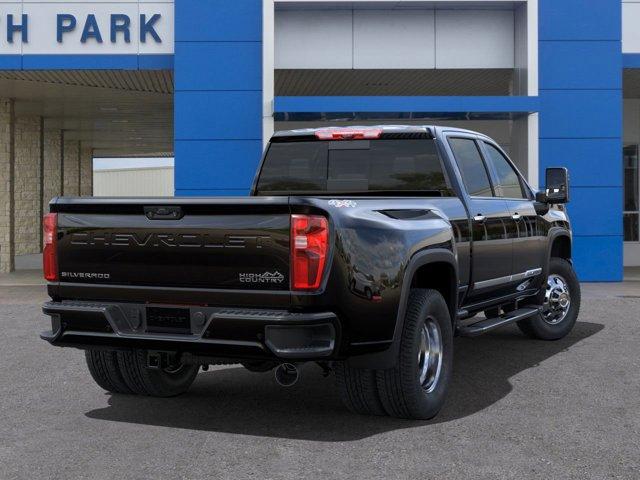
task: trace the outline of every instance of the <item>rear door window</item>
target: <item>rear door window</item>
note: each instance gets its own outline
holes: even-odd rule
[[[482,197],[493,197],[493,192],[487,170],[475,140],[468,138],[460,138],[450,137],[448,140],[459,168],[467,191],[471,196]]]

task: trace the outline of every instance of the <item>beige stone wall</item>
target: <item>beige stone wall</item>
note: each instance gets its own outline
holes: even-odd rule
[[[15,175],[14,179],[15,191],[14,197],[15,239],[15,255],[31,254],[40,252],[40,230],[41,226],[40,211],[40,117],[33,116],[15,118]]]
[[[44,208],[46,214],[48,211],[48,203],[53,198],[61,195],[60,181],[61,165],[60,157],[61,153],[61,134],[60,130],[49,130],[45,129],[44,136],[44,197]]]
[[[41,213],[48,212],[48,203],[53,197],[61,195],[92,195],[92,150],[86,146],[82,148],[78,141],[64,141],[64,172],[61,171],[61,142],[63,138],[59,129],[43,129],[42,117],[34,116],[24,116],[16,117],[13,112],[13,104],[9,99],[0,99],[0,272],[7,272],[13,269],[15,255],[33,254],[41,252]],[[64,181],[64,192],[61,191],[61,181]],[[44,171],[41,168],[41,158],[43,162]]]
[[[83,196],[92,196],[93,167],[93,163],[92,148],[88,147],[82,147],[81,152],[81,171],[80,175],[81,179],[81,190],[80,194]]]
[[[7,272],[11,270],[12,266],[12,262],[10,222],[12,205],[10,195],[10,101],[6,99],[0,99],[0,272]]]
[[[64,149],[64,196],[79,196],[79,142],[75,140],[65,140]]]

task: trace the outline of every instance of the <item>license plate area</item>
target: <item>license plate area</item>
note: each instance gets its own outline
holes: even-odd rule
[[[187,308],[146,307],[146,331],[150,333],[188,334],[191,334],[190,310]]]

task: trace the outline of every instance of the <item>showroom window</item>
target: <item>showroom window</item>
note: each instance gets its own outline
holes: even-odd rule
[[[638,166],[638,145],[626,145],[623,150],[624,186],[624,210],[623,217],[624,241],[631,242],[636,242],[640,240],[640,227],[639,214],[640,216],[639,188],[640,174]]]

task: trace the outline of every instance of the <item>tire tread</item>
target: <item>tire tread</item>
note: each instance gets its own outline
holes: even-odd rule
[[[399,357],[395,367],[377,372],[377,382],[381,401],[388,415],[399,418],[422,419],[432,418],[439,410],[442,404],[437,404],[425,406],[424,401],[416,391],[415,382],[416,384],[415,372],[410,370],[406,367],[412,364],[415,353],[412,346],[421,324],[423,312],[430,305],[439,310],[443,318],[441,320],[447,329],[442,331],[443,339],[448,335],[447,340],[451,343],[452,329],[446,303],[439,291],[427,289],[412,289],[409,296],[400,346]],[[448,378],[441,377],[440,381],[448,384]],[[449,372],[443,373],[446,377]]]
[[[129,387],[122,374],[117,359],[117,352],[113,351],[91,350],[85,350],[85,357],[90,374],[96,383],[103,389],[115,393],[130,394],[134,392]]]

